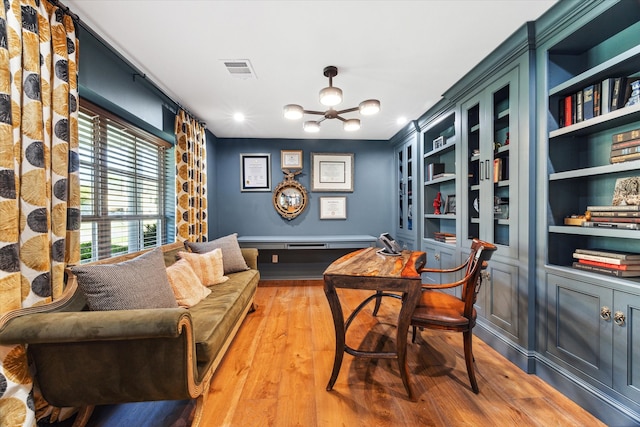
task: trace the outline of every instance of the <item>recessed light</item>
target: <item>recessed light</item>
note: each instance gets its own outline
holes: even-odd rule
[[[234,114],[233,117],[236,122],[242,122],[246,119],[245,118],[244,114],[238,112]]]

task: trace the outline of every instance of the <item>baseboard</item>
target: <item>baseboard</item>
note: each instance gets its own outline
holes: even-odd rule
[[[509,339],[501,335],[478,321],[473,330],[474,334],[491,347],[525,372],[530,374],[534,373],[535,365],[535,358],[533,352],[529,352]]]

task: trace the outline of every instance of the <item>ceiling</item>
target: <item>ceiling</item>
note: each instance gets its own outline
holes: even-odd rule
[[[411,120],[417,119],[441,98],[442,94],[527,21],[535,20],[557,0],[495,0],[331,1],[325,0],[303,1],[131,0],[62,0],[86,24],[140,70],[166,94],[207,124],[207,128],[219,138],[389,139],[404,126],[396,121],[401,117]],[[373,98],[381,100],[381,111],[377,115],[361,117],[362,128],[355,132],[345,132],[338,120],[324,120],[319,133],[309,134],[302,130],[302,122],[283,119],[284,104],[298,104],[309,110],[325,110],[318,100],[318,92],[329,83],[322,70],[329,64],[339,68],[332,84],[343,90],[344,100],[336,109],[356,107],[363,100]],[[221,61],[231,59],[250,60],[256,78],[242,79],[232,76]],[[236,112],[244,113],[244,122],[236,122],[233,117]],[[307,116],[304,120],[318,120],[320,116]],[[357,112],[344,115],[349,118],[359,117]]]

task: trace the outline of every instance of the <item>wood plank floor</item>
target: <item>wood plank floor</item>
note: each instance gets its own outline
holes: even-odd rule
[[[327,393],[326,386],[332,368],[335,341],[330,311],[320,281],[296,285],[262,282],[257,291],[258,310],[247,317],[213,378],[202,423],[205,427],[228,426],[312,427],[357,426],[604,426],[601,422],[537,377],[523,372],[475,337],[474,350],[480,394],[476,395],[471,391],[464,363],[461,334],[423,330],[415,344],[409,344],[408,359],[415,400],[408,400],[395,360],[355,358],[345,354],[343,364],[333,391]],[[377,318],[371,316],[372,305],[365,308],[351,326],[347,338],[348,345],[365,349],[392,349],[399,303],[396,299],[386,298]],[[135,425],[140,426],[185,426],[184,416],[176,420],[161,414],[151,418],[153,410],[137,411],[137,415],[113,417],[114,409],[97,408],[89,426]],[[360,291],[339,291],[344,310],[350,312],[368,293]],[[187,412],[183,408],[170,410],[174,415]]]

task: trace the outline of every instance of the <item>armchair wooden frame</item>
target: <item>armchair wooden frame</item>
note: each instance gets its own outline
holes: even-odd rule
[[[423,284],[421,297],[411,319],[412,333],[412,342],[415,342],[417,328],[426,328],[459,332],[463,334],[465,362],[472,390],[477,394],[479,390],[475,374],[472,347],[472,330],[476,323],[476,313],[474,305],[482,283],[481,276],[481,271],[487,268],[489,259],[497,249],[495,245],[474,238],[471,248],[471,252],[466,262],[459,266],[449,269],[437,269],[423,268],[419,270],[420,273],[427,272],[452,273],[465,269],[465,276],[461,279],[450,283],[434,284]],[[462,286],[461,298],[433,290],[454,288]]]

